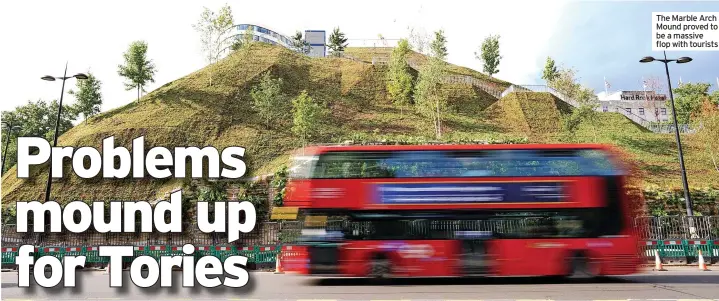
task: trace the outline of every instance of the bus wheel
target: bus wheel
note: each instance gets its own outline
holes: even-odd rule
[[[391,261],[385,255],[380,255],[371,260],[370,267],[369,276],[374,279],[387,279],[391,278]]]
[[[579,253],[569,258],[568,269],[569,267],[569,273],[566,278],[575,279],[591,279],[596,278],[599,274],[599,263],[590,259],[586,256],[580,253]]]

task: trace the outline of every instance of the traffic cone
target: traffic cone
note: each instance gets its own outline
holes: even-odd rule
[[[280,253],[278,253],[276,259],[276,265],[275,274],[284,274],[284,272],[282,268],[281,259]]]
[[[660,259],[658,250],[656,250],[655,253],[655,266],[654,270],[657,271],[666,271],[663,267],[663,265],[661,259]]]
[[[701,250],[698,250],[698,255],[699,269],[702,271],[709,271],[703,257]]]

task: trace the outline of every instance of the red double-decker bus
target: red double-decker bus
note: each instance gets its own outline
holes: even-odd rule
[[[299,255],[282,261],[285,268],[302,274],[385,278],[398,277],[471,276],[564,276],[583,277],[630,274],[638,270],[638,239],[633,232],[629,201],[625,189],[626,175],[620,161],[609,147],[598,145],[504,145],[320,146],[303,149],[296,158],[286,190],[285,206],[298,207],[311,218],[334,217],[339,220],[303,230],[302,241],[291,248]]]

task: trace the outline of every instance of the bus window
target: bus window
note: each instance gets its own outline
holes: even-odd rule
[[[358,178],[430,178],[453,177],[512,177],[543,176],[602,176],[617,175],[622,172],[612,163],[604,152],[597,150],[492,150],[490,151],[412,151],[380,152],[331,152],[322,154],[313,173],[314,178],[334,179],[339,178],[347,179]]]

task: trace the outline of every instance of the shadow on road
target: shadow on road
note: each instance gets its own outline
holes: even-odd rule
[[[158,296],[167,294],[174,295],[222,295],[230,293],[249,294],[255,289],[257,284],[251,276],[249,282],[244,286],[240,288],[227,287],[222,285],[214,287],[204,287],[195,279],[193,287],[184,287],[182,281],[182,274],[179,272],[172,272],[172,287],[162,287],[159,280],[152,286],[144,288],[140,288],[134,283],[130,277],[129,272],[123,270],[122,287],[110,287],[110,276],[106,274],[90,274],[78,273],[76,279],[76,287],[64,287],[62,282],[58,285],[54,287],[43,287],[38,284],[32,278],[29,287],[25,288],[20,288],[24,294],[32,295],[40,291],[55,294],[69,293],[75,295],[86,293],[98,288],[96,287],[89,289],[85,282],[90,279],[90,286],[101,285],[110,289],[110,291],[120,297],[136,294],[132,291],[140,291],[143,296]],[[234,278],[227,274],[206,275],[209,278],[217,278],[216,283],[220,284],[224,278]],[[17,288],[17,283],[2,283],[2,287]],[[143,271],[142,276],[147,278],[147,271]],[[98,276],[103,279],[98,282]],[[49,277],[48,272],[45,277]]]
[[[320,286],[377,286],[390,285],[394,286],[437,285],[526,285],[549,284],[602,284],[625,283],[638,283],[671,284],[676,283],[719,284],[719,275],[636,275],[638,276],[614,277],[600,277],[592,279],[570,279],[559,277],[474,277],[452,278],[399,278],[379,281],[371,279],[353,278],[328,278],[308,280],[308,284]]]

